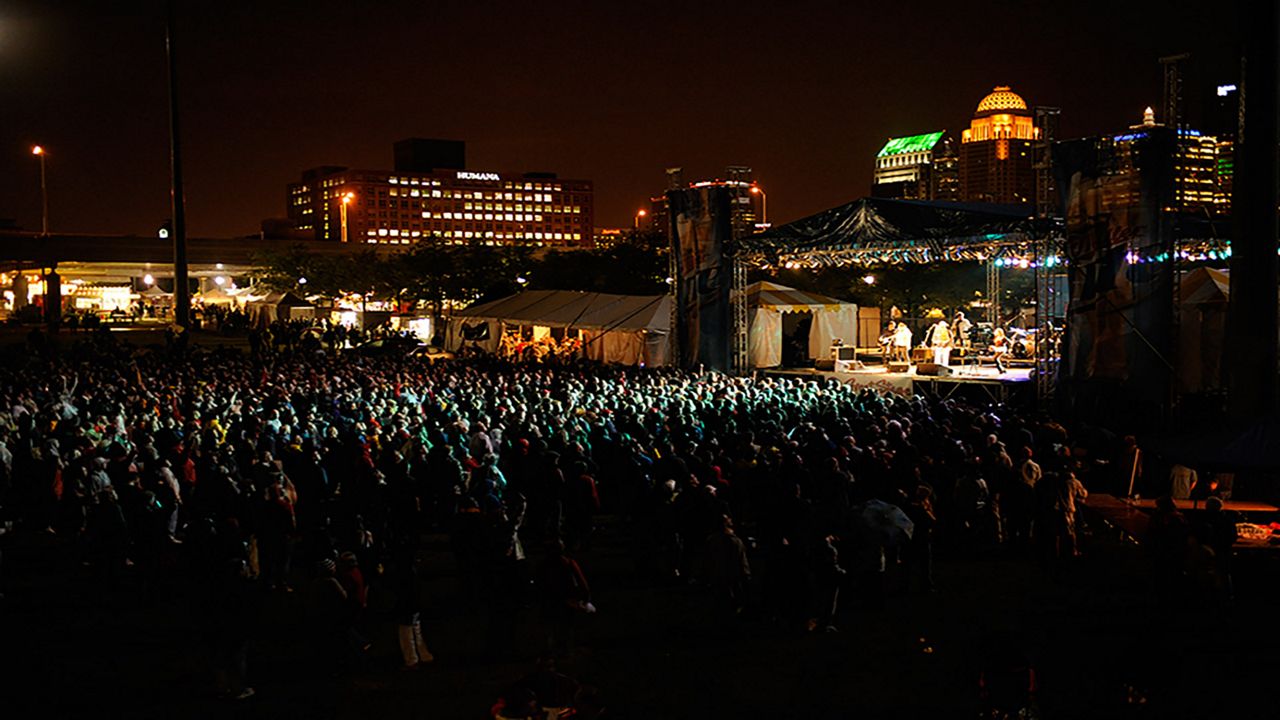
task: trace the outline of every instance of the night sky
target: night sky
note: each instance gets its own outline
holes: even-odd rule
[[[977,103],[996,84],[1009,84],[1031,104],[1060,106],[1064,138],[1117,130],[1139,119],[1143,106],[1160,102],[1160,54],[1193,52],[1187,104],[1193,120],[1212,84],[1235,81],[1233,21],[1208,3],[952,2],[508,2],[376,1],[218,2],[179,2],[179,57],[189,230],[196,237],[255,234],[262,218],[283,216],[285,185],[306,168],[324,164],[390,169],[393,141],[413,136],[465,139],[470,169],[551,172],[595,181],[597,226],[627,226],[648,196],[664,189],[664,167],[683,166],[688,179],[716,176],[729,164],[750,165],[768,193],[771,221],[785,222],[868,194],[874,155],[887,136],[965,127]],[[30,145],[47,145],[52,229],[72,232],[151,233],[168,214],[168,159],[163,4],[155,0],[84,2],[0,0],[0,215],[33,230],[40,226],[39,170]]]

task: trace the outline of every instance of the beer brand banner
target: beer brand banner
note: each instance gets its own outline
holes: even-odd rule
[[[703,367],[724,372],[729,370],[731,323],[730,300],[731,268],[725,246],[732,241],[731,198],[728,188],[704,187],[669,191],[667,195],[671,225],[672,251],[676,266],[676,333],[679,355],[678,364],[687,369]]]

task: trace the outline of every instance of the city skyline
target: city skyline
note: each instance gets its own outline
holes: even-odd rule
[[[1011,85],[1032,104],[1063,107],[1061,138],[1104,133],[1122,128],[1145,105],[1159,105],[1159,55],[1189,49],[1188,105],[1192,123],[1213,83],[1234,79],[1232,20],[1178,8],[1111,8],[1106,23],[1083,23],[1091,8],[1054,8],[1062,21],[1051,27],[1023,21],[1045,15],[1039,2],[983,16],[945,16],[924,6],[913,13],[812,3],[808,14],[743,1],[734,15],[699,6],[679,15],[652,9],[570,5],[551,13],[521,6],[387,3],[374,8],[321,1],[302,14],[275,5],[183,7],[178,18],[189,226],[192,235],[227,236],[256,233],[261,220],[283,216],[283,188],[303,166],[390,167],[389,144],[405,136],[448,137],[468,141],[471,169],[495,172],[546,171],[595,183],[597,226],[626,226],[664,181],[663,168],[681,165],[689,177],[715,177],[727,163],[749,164],[771,196],[771,220],[780,224],[868,194],[875,153],[888,137],[945,129],[958,135],[977,101],[995,85]],[[11,113],[0,133],[0,214],[30,229],[40,227],[39,169],[29,154],[33,143],[47,147],[51,227],[55,231],[150,233],[168,214],[168,179],[165,107],[162,4],[126,12],[70,3],[49,9],[21,0],[0,6],[0,78]]]

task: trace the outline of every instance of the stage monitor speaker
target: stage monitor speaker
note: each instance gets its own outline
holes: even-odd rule
[[[821,371],[833,371],[835,368],[835,360],[829,360],[817,359],[815,362],[815,369]]]
[[[897,373],[905,373],[910,371],[910,364],[906,362],[889,362],[887,366],[888,372]]]
[[[916,374],[920,376],[928,376],[941,377],[950,376],[955,373],[950,367],[930,362],[922,362],[917,364],[916,369]]]
[[[841,361],[856,361],[856,348],[851,346],[841,346],[832,349],[837,353],[835,359]]]

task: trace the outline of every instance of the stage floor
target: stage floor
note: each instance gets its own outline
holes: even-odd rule
[[[952,366],[950,374],[942,376],[917,375],[915,366],[911,366],[908,372],[890,372],[886,366],[870,366],[845,372],[819,370],[811,368],[777,369],[764,371],[768,374],[791,377],[832,378],[859,388],[864,387],[910,396],[918,392],[949,395],[964,385],[978,385],[989,391],[994,399],[1004,400],[1010,391],[1030,381],[1032,372],[1031,368],[1008,368],[1002,373],[992,366],[975,366]]]

